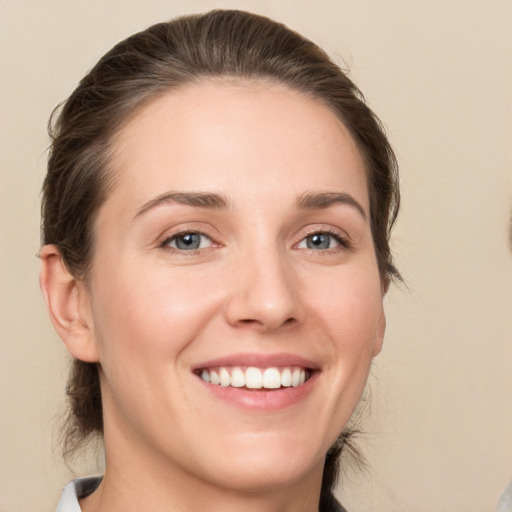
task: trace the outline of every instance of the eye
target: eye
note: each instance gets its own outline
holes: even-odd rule
[[[183,233],[180,233],[166,239],[162,244],[163,247],[168,247],[182,251],[191,251],[205,248],[211,246],[213,243],[210,237],[202,233],[196,232],[187,232]]]
[[[316,232],[309,235],[300,241],[297,247],[300,249],[323,250],[331,249],[342,246],[346,247],[348,245],[346,241],[340,236],[336,234],[332,233],[324,232]]]

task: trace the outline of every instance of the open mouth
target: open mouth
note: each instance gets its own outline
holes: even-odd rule
[[[257,390],[261,389],[270,390],[293,387],[300,387],[312,377],[313,370],[304,367],[294,366],[261,368],[252,366],[248,367],[233,366],[235,367],[219,366],[220,367],[204,368],[196,370],[195,373],[205,382],[223,387],[244,388],[250,390]]]

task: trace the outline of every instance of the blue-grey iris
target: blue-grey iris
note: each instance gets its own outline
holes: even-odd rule
[[[177,249],[188,250],[192,250],[200,248],[201,239],[201,235],[198,233],[187,233],[176,237],[176,241],[175,241]]]
[[[323,233],[318,233],[313,235],[312,235],[307,238],[307,247],[311,249],[328,249],[330,246],[330,235]]]

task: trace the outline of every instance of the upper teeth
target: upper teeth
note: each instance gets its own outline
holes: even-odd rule
[[[239,367],[219,367],[214,369],[203,369],[200,376],[204,381],[224,387],[246,387],[252,389],[277,389],[281,387],[296,387],[304,384],[310,374],[304,368],[294,367],[270,367],[265,369],[261,369],[256,367],[248,367],[245,370]]]

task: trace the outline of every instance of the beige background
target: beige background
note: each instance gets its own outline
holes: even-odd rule
[[[365,475],[348,470],[340,490],[350,511],[419,512],[491,512],[512,475],[512,256],[507,245],[507,227],[512,199],[512,0],[423,1],[265,0],[224,1],[0,0],[0,173],[0,337],[0,512],[52,511],[63,484],[73,476],[52,447],[52,430],[62,405],[67,356],[48,322],[38,288],[38,193],[45,168],[46,120],[52,108],[69,94],[81,76],[114,43],[133,32],[175,15],[219,6],[243,8],[275,17],[310,37],[352,68],[352,75],[386,125],[401,162],[404,205],[394,239],[397,260],[410,288],[392,290],[387,300],[388,328],[385,348],[373,370],[371,414],[366,422],[367,436],[362,446],[370,462]]]

